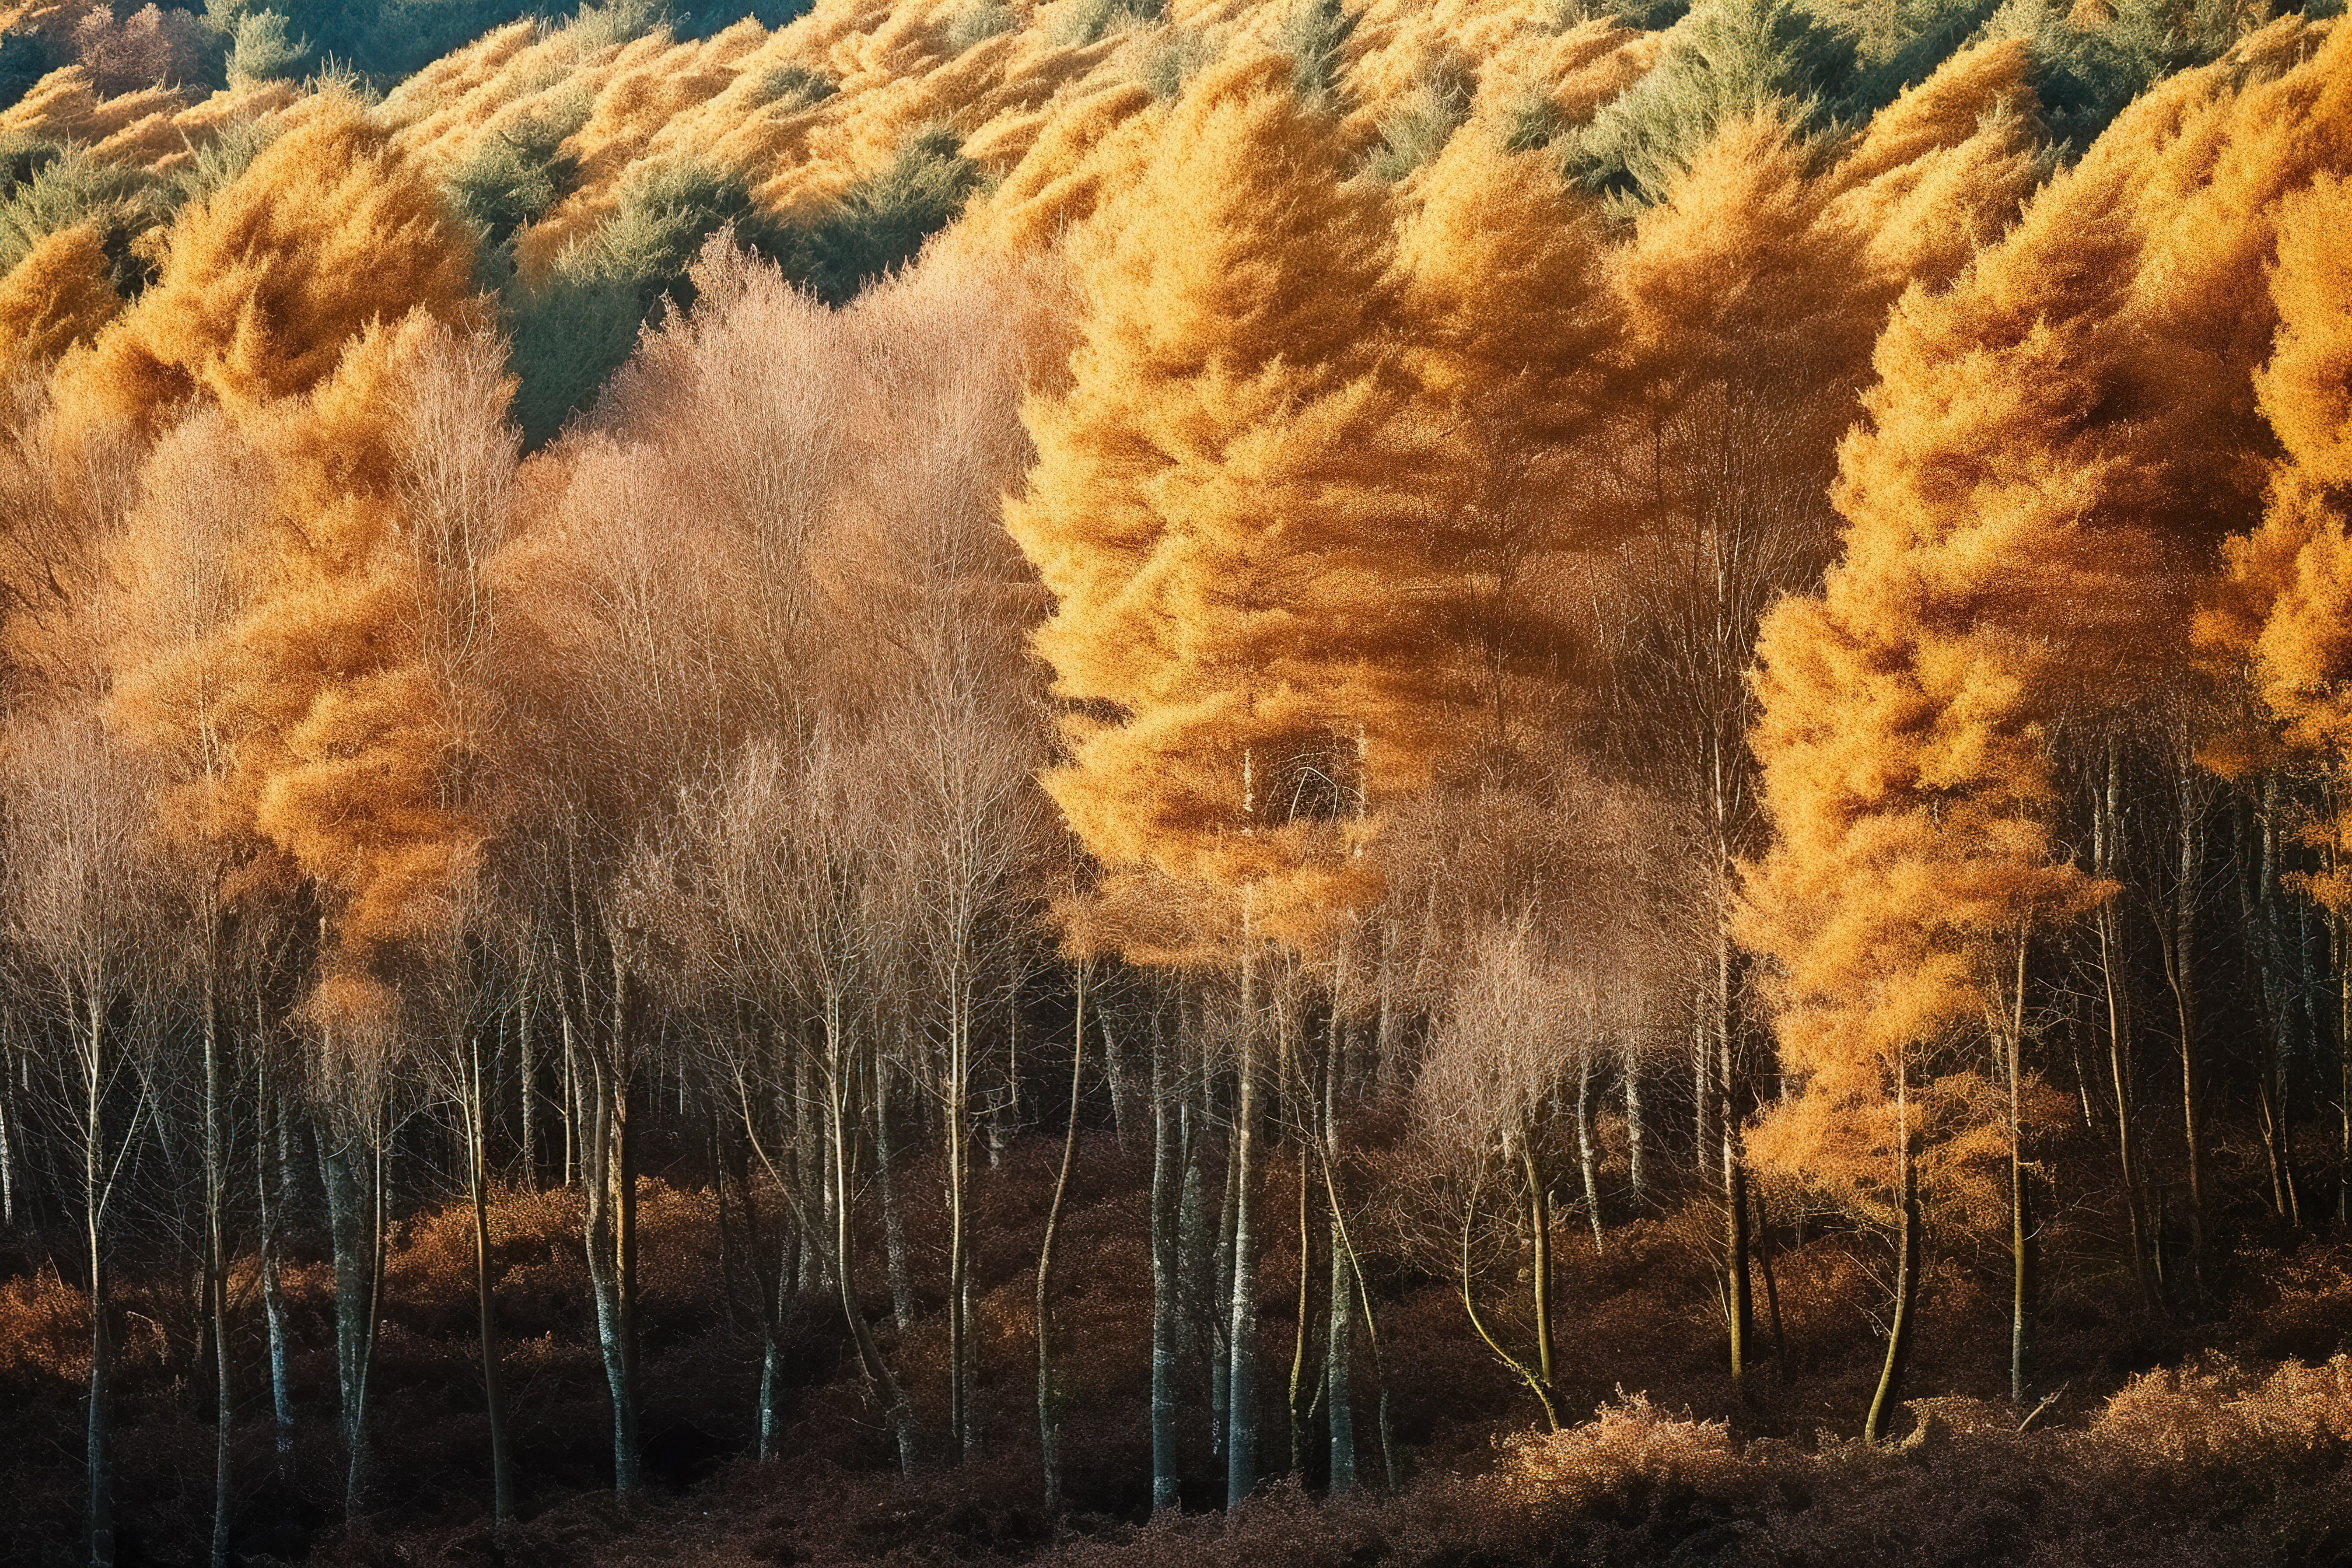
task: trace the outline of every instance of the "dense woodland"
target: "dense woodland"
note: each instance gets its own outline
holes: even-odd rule
[[[509,0],[33,4],[0,13],[0,1530],[23,1563],[709,1561],[1403,1562],[2344,1562],[2352,1532],[2352,34],[2324,7],[2158,0],[1667,0],[1615,13],[1567,0],[850,0],[534,15]]]

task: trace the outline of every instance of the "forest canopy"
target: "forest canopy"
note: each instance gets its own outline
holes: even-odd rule
[[[2352,33],[2326,3],[1997,0],[827,0],[584,5],[8,0],[0,29],[0,1404],[43,1437],[0,1459],[0,1523],[42,1563],[619,1556],[648,1531],[742,1560],[1054,1559],[1491,1560],[1836,1560],[1864,1539],[1989,1561],[2137,1562],[2191,1534],[2216,1562],[2340,1552],[2352,1396]]]

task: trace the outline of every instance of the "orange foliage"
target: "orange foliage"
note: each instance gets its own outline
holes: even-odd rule
[[[98,233],[87,225],[59,230],[40,241],[0,283],[0,375],[53,361],[74,342],[87,341],[122,310],[122,303],[111,282],[109,261]]]
[[[200,392],[236,410],[309,391],[334,371],[349,341],[374,321],[394,321],[416,308],[451,323],[467,314],[471,298],[472,241],[425,175],[394,149],[353,98],[330,93],[307,102],[301,121],[262,152],[242,175],[211,198],[185,208],[173,223],[159,279],[86,352],[70,355],[59,369],[60,402],[83,421],[111,416],[153,428],[170,410]]]
[[[1036,639],[1064,697],[1109,705],[1120,717],[1070,720],[1073,761],[1046,782],[1076,833],[1104,863],[1261,889],[1266,931],[1370,898],[1375,882],[1355,853],[1388,799],[1416,785],[1448,739],[1436,711],[1451,675],[1427,608],[1402,591],[1436,570],[1418,556],[1419,501],[1400,481],[1423,448],[1377,350],[1388,299],[1386,214],[1370,194],[1341,184],[1330,128],[1296,101],[1286,59],[1259,53],[1227,61],[1196,82],[1176,108],[1140,178],[1113,194],[1070,241],[1085,314],[1067,394],[1033,397],[1025,415],[1040,454],[1025,493],[1008,503],[1006,522],[1059,604]]]

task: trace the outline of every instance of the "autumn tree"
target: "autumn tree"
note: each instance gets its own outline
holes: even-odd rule
[[[1056,603],[1036,642],[1067,702],[1070,761],[1046,784],[1078,838],[1115,873],[1148,867],[1233,889],[1235,928],[1202,935],[1235,954],[1241,975],[1236,1247],[1232,1301],[1228,1496],[1237,1502],[1256,1481],[1253,1188],[1261,1110],[1252,947],[1269,937],[1311,940],[1321,913],[1363,900],[1372,888],[1353,850],[1387,801],[1417,783],[1447,736],[1428,719],[1452,676],[1426,601],[1402,591],[1435,570],[1423,552],[1420,501],[1401,480],[1425,438],[1404,423],[1409,405],[1380,350],[1388,301],[1386,222],[1375,195],[1340,184],[1337,145],[1321,114],[1297,102],[1287,60],[1240,55],[1201,77],[1179,101],[1140,179],[1108,198],[1069,241],[1083,312],[1068,386],[1034,395],[1024,415],[1040,456],[1006,522]]]
[[[2262,225],[2179,222],[2210,202],[2249,213],[2304,160],[2331,156],[2333,113],[2282,49],[2292,28],[2252,39],[2232,67],[2180,77],[2135,107],[2084,162],[2041,191],[2013,232],[1943,294],[1906,296],[1879,342],[1868,422],[1844,447],[1836,500],[1848,523],[1845,557],[1821,595],[1775,610],[1759,646],[1766,802],[1779,841],[1748,881],[1748,937],[1781,966],[1779,1029],[1786,1065],[1864,1113],[1892,1080],[1897,1184],[1916,1178],[1907,1110],[1917,1054],[1981,1027],[2021,1108],[2030,1079],[2016,1053],[2023,942],[2112,896],[2111,806],[2096,804],[2086,867],[2057,844],[2063,734],[2089,732],[2112,754],[2118,719],[2185,668],[2197,552],[2218,544],[2231,465],[2228,381],[2184,383],[2165,340],[2222,361],[2246,341],[2248,267]],[[2115,926],[2105,917],[2096,925],[2118,1107],[2119,1157],[2137,1268],[2146,1274],[2146,1240],[2135,1185],[2127,1026]],[[1832,1132],[1812,1090],[1772,1121],[1775,1159],[1799,1163]],[[2176,176],[2205,163],[2217,126],[2260,112],[2273,125],[2210,184]],[[2030,1226],[2013,1215],[2019,1394],[2022,1394]],[[1859,901],[1842,893],[1861,864],[1875,865],[1879,897]],[[2021,1112],[2011,1114],[2011,1167],[2023,1164]],[[1885,1396],[1901,1371],[1901,1332],[1891,1337]]]
[[[91,1568],[111,1568],[117,1558],[112,1265],[125,1201],[130,1153],[152,1110],[142,1037],[153,1021],[159,947],[154,925],[168,909],[140,802],[142,778],[131,760],[110,743],[87,705],[68,702],[47,712],[23,712],[11,724],[6,818],[8,928],[18,984],[38,1008],[39,1028],[61,1038],[62,1090],[77,1166],[77,1214],[90,1311],[84,1451],[86,1476],[85,1547]]]
[[[2294,197],[2280,216],[2277,263],[2270,282],[2281,321],[2271,358],[2253,378],[2261,406],[2284,454],[2273,472],[2265,518],[2247,540],[2232,542],[2231,562],[2237,584],[2271,597],[2252,648],[2254,687],[2294,755],[2312,759],[2327,780],[2324,806],[2305,833],[2322,853],[2322,870],[2308,880],[2308,889],[2337,922],[2339,955],[2347,950],[2343,923],[2352,904],[2352,807],[2347,807],[2346,679],[2347,613],[2347,498],[2352,489],[2352,279],[2336,239],[2352,217],[2352,185],[2331,174]],[[2352,1172],[2352,1050],[2339,1046],[2339,1083],[2347,1173]],[[2344,1020],[2352,1020],[2352,966],[2339,957]],[[2352,1173],[2337,1194],[2340,1220],[2352,1217]]]

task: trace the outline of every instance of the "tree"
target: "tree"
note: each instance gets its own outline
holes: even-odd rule
[[[1883,1068],[1904,1111],[1914,1052],[1980,1018],[2014,1063],[2027,935],[2094,909],[2118,1111],[2118,1155],[2136,1270],[2154,1292],[2134,1148],[2128,1016],[2113,895],[2120,728],[2132,708],[2181,680],[2200,553],[2218,542],[2245,444],[2228,368],[2262,310],[2248,287],[2267,220],[2247,218],[2329,149],[2342,110],[2284,49],[2289,29],[2250,40],[2235,67],[2184,75],[2134,107],[2082,163],[2042,190],[2014,231],[1943,293],[1906,295],[1879,342],[1868,424],[1845,444],[1835,500],[1849,523],[1845,558],[1821,595],[1776,610],[1759,645],[1763,714],[1756,736],[1779,843],[1749,879],[1747,931],[1782,967],[1780,1030],[1785,1062],[1862,1111],[1875,1092],[1856,1068]],[[2063,735],[2088,735],[2094,796],[2089,866],[2070,865],[2054,840]],[[1797,1163],[1822,1129],[1813,1108],[1778,1112],[1777,1158]],[[1888,894],[1858,903],[1834,891],[1861,864],[1879,865]],[[2215,169],[2210,150],[2243,114],[2240,152]],[[2023,1094],[2012,1095],[2012,1169],[2023,1165]],[[2013,1216],[2016,1273],[2029,1274],[2023,1218]],[[2028,1304],[2021,1289],[2013,1342],[2022,1362]],[[1901,1368],[1900,1331],[1891,1341],[1885,1395]],[[1910,1137],[1898,1134],[1898,1173],[1911,1180]]]
[[[2248,539],[2231,542],[2231,561],[2237,584],[2270,599],[2252,652],[2252,682],[2292,755],[2315,762],[2328,780],[2324,805],[2305,835],[2322,852],[2322,868],[2305,886],[2336,922],[2339,952],[2352,951],[2345,923],[2352,904],[2352,713],[2345,704],[2346,681],[2352,674],[2352,602],[2346,586],[2352,562],[2347,519],[2352,516],[2352,407],[2347,406],[2347,366],[2352,366],[2352,279],[2336,239],[2352,216],[2352,185],[2340,176],[2325,176],[2289,201],[2279,218],[2278,261],[2271,281],[2281,323],[2271,359],[2253,377],[2260,405],[2284,453],[2273,468],[2265,518]],[[2338,1047],[2346,1172],[2338,1194],[2338,1223],[2352,1221],[2352,1048]],[[2338,1040],[2352,1040],[2352,966],[2339,958],[2344,1029]]]
[[[305,101],[299,122],[256,155],[244,173],[213,195],[184,207],[174,219],[157,280],[89,347],[69,354],[58,372],[60,403],[77,418],[122,416],[151,430],[182,401],[200,392],[235,410],[306,391],[336,369],[348,342],[372,321],[396,321],[415,307],[453,323],[470,309],[472,242],[436,187],[345,93],[327,92]]]
[[[1024,491],[1007,503],[1006,523],[1057,602],[1035,645],[1055,670],[1072,759],[1045,783],[1076,837],[1115,873],[1150,868],[1230,889],[1234,927],[1201,934],[1236,955],[1242,988],[1227,1493],[1236,1502],[1255,1484],[1253,1221],[1260,1087],[1252,949],[1271,935],[1310,941],[1326,912],[1366,900],[1373,888],[1354,852],[1386,801],[1416,784],[1447,736],[1429,720],[1452,668],[1412,652],[1438,645],[1432,604],[1403,590],[1437,574],[1423,546],[1418,501],[1402,481],[1424,438],[1406,426],[1403,393],[1381,361],[1380,333],[1388,308],[1385,218],[1372,195],[1342,186],[1331,128],[1297,100],[1283,58],[1241,55],[1200,78],[1177,105],[1141,178],[1098,206],[1070,241],[1083,315],[1067,388],[1034,395],[1024,414],[1040,454]]]
[[[0,282],[0,370],[10,371],[47,364],[75,342],[90,337],[122,309],[100,235],[89,226],[75,226],[44,237]]]
[[[1728,1294],[1727,1352],[1735,1384],[1746,1373],[1751,1322],[1747,1172],[1738,1136],[1748,1090],[1745,976],[1730,931],[1737,860],[1758,847],[1760,825],[1747,734],[1755,712],[1747,677],[1760,618],[1778,597],[1812,584],[1829,551],[1830,519],[1822,497],[1884,295],[1855,262],[1855,235],[1827,211],[1832,192],[1780,119],[1765,115],[1729,121],[1638,221],[1632,242],[1612,255],[1612,281],[1626,327],[1620,353],[1631,389],[1617,430],[1618,562],[1601,679],[1613,689],[1598,742],[1628,774],[1676,802],[1690,854],[1713,894],[1708,972],[1696,979],[1695,1121],[1701,1163],[1720,1183]]]
[[[110,1277],[114,1233],[141,1123],[152,1113],[139,1037],[148,1023],[155,945],[150,922],[164,912],[164,900],[147,851],[139,772],[106,739],[93,714],[67,705],[61,710],[19,715],[11,727],[5,834],[10,936],[26,995],[40,1006],[41,1026],[64,1037],[68,1113],[79,1166],[79,1226],[90,1310],[85,1453],[87,1474],[86,1545],[91,1568],[110,1568],[117,1559]]]

